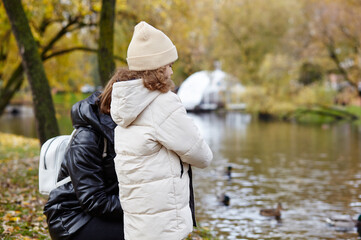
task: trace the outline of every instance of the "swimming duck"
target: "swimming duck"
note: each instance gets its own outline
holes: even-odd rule
[[[223,194],[219,197],[218,198],[219,202],[221,205],[228,206],[230,205],[230,197],[228,196],[229,195]]]
[[[361,213],[358,217],[357,222],[356,220],[355,226],[357,229],[357,231],[360,237],[361,237]]]
[[[281,210],[283,210],[281,203],[278,203],[277,208],[273,209],[261,209],[260,211],[260,215],[268,217],[274,217],[277,221],[281,220]]]
[[[232,167],[230,164],[227,168],[226,172],[225,173],[226,176],[228,180],[231,180],[232,178]]]
[[[332,217],[326,218],[326,223],[330,226],[334,228],[335,228],[336,231],[344,232],[353,231],[356,226],[357,230],[357,231],[361,237],[361,216],[360,214],[357,220],[352,219],[352,217],[351,216],[347,217]]]

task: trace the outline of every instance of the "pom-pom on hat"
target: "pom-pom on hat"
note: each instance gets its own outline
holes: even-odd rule
[[[128,48],[127,55],[127,61],[129,70],[140,71],[149,70],[153,70],[171,63],[175,61],[178,57],[176,48],[170,39],[161,31],[157,29],[142,20],[141,22],[134,27],[134,31],[133,36]]]

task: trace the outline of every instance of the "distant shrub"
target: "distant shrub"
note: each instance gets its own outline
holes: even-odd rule
[[[293,101],[296,105],[301,106],[310,107],[315,105],[330,106],[332,105],[334,100],[335,94],[335,92],[329,89],[322,85],[314,85],[310,86],[305,86],[304,88],[300,89],[296,96],[295,96]]]
[[[255,86],[250,86],[252,87],[247,87],[246,91],[242,94],[241,99],[242,102],[246,103],[248,113],[249,112],[255,113],[262,112],[267,112],[267,110],[273,102],[273,98],[266,93],[266,89],[261,87]]]
[[[283,99],[281,100],[267,93],[266,89],[261,87],[248,87],[242,96],[242,102],[246,103],[246,107],[247,111],[253,113],[257,113],[263,116],[269,115],[270,116],[275,116],[279,118],[283,118],[284,117],[296,109],[295,105],[291,101],[287,101]]]
[[[304,85],[308,85],[314,83],[314,82],[322,80],[323,76],[322,69],[320,65],[307,62],[306,62],[304,63],[303,63],[300,69],[300,73],[298,81],[302,84]]]

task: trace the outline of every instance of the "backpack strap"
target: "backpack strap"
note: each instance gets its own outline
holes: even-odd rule
[[[70,139],[69,144],[70,146],[70,142],[72,139],[77,130],[78,129],[74,129],[71,134],[70,136],[71,140]]]
[[[65,184],[72,181],[71,180],[70,176],[69,175],[68,177],[67,177],[56,183],[56,188]]]
[[[61,186],[69,182],[71,182],[71,180],[70,176],[67,177],[57,182],[56,183],[55,185],[57,189],[60,185]],[[71,134],[70,137],[70,138],[67,148],[68,149],[72,141],[77,130],[78,129],[74,129]]]

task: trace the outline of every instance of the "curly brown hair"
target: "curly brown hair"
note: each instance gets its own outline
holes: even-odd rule
[[[166,66],[164,66],[154,70],[137,71],[133,71],[126,68],[121,68],[117,69],[105,87],[103,91],[99,96],[100,110],[106,114],[110,114],[110,107],[112,91],[113,84],[116,82],[133,80],[136,79],[143,79],[143,83],[146,88],[152,91],[156,91],[157,90],[163,93],[165,93],[174,88],[174,84],[172,80],[166,76]]]

